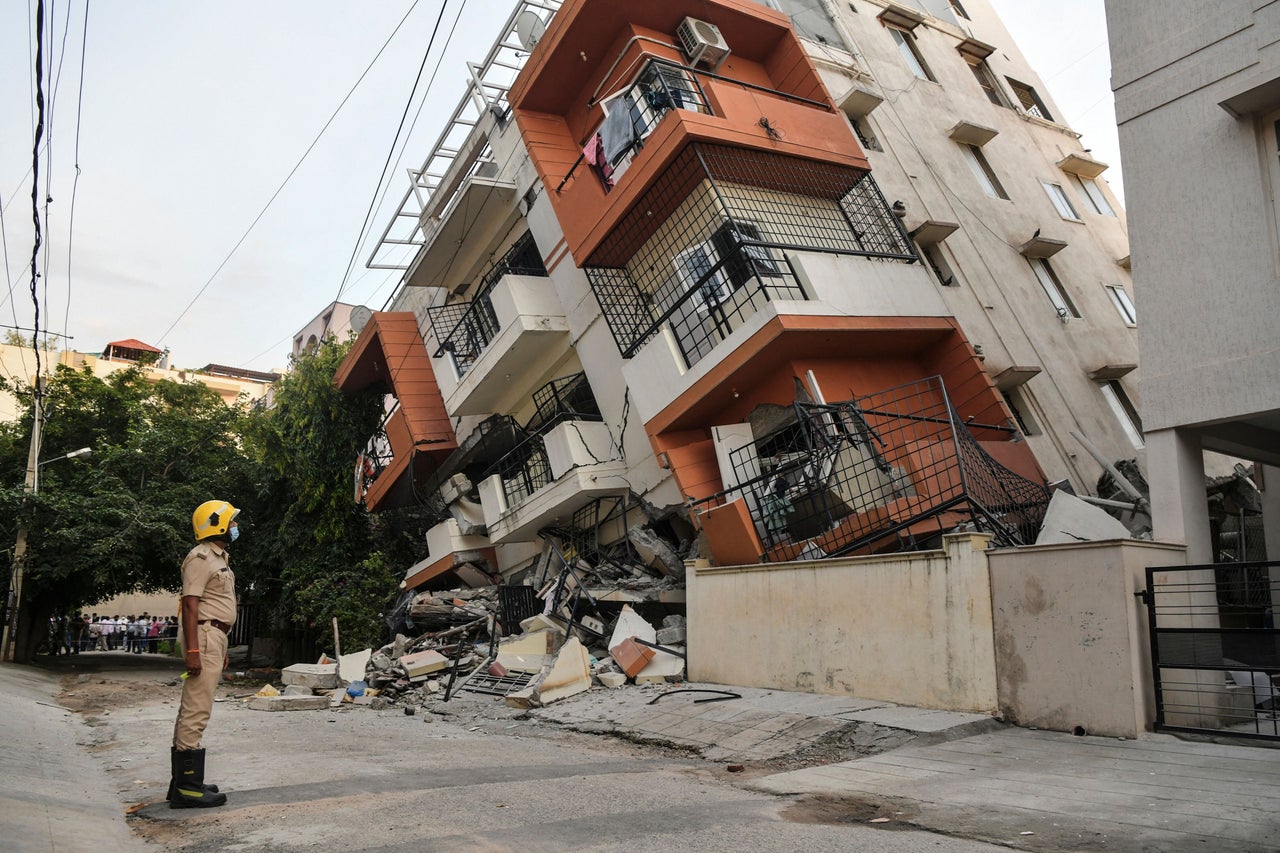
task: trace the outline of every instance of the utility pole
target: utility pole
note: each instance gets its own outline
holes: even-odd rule
[[[13,661],[17,638],[16,628],[21,604],[21,595],[27,549],[28,529],[26,521],[22,518],[19,525],[13,556],[11,581],[8,599],[8,618],[4,627],[3,639],[0,643],[0,657],[5,661]],[[25,491],[30,494],[37,494],[39,485],[39,457],[42,428],[42,395],[45,381],[42,376],[37,376],[34,402],[33,425],[25,481]]]

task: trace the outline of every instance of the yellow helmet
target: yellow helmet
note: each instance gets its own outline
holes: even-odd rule
[[[195,538],[198,541],[217,536],[226,535],[230,529],[230,525],[240,511],[227,502],[220,500],[210,500],[201,504],[193,513],[192,521]]]

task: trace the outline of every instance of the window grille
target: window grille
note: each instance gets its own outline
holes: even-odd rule
[[[1033,87],[1010,78],[1005,77],[1024,112],[1029,115],[1052,122],[1054,118],[1036,91]]]
[[[666,325],[690,366],[770,301],[808,299],[792,269],[788,251],[826,252],[908,262],[918,260],[910,240],[869,173],[845,166],[720,145],[694,143],[684,150],[634,205],[583,266],[622,355],[628,359]]]

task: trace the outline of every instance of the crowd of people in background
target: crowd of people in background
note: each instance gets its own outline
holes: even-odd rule
[[[102,615],[77,612],[70,616],[56,616],[50,618],[47,646],[47,653],[56,656],[60,654],[77,654],[96,650],[105,651],[121,650],[134,653],[168,653],[176,642],[179,625],[177,616],[161,617],[144,613],[138,616]]]

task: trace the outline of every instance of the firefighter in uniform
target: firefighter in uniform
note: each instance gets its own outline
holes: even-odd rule
[[[226,501],[212,500],[201,504],[193,513],[192,522],[197,544],[182,562],[181,623],[186,673],[171,752],[171,781],[167,798],[172,808],[204,808],[225,805],[227,798],[216,785],[205,785],[205,751],[201,745],[201,737],[209,721],[216,687],[227,664],[228,635],[236,616],[236,599],[233,574],[229,566],[228,547],[238,536],[236,517],[240,511]]]

